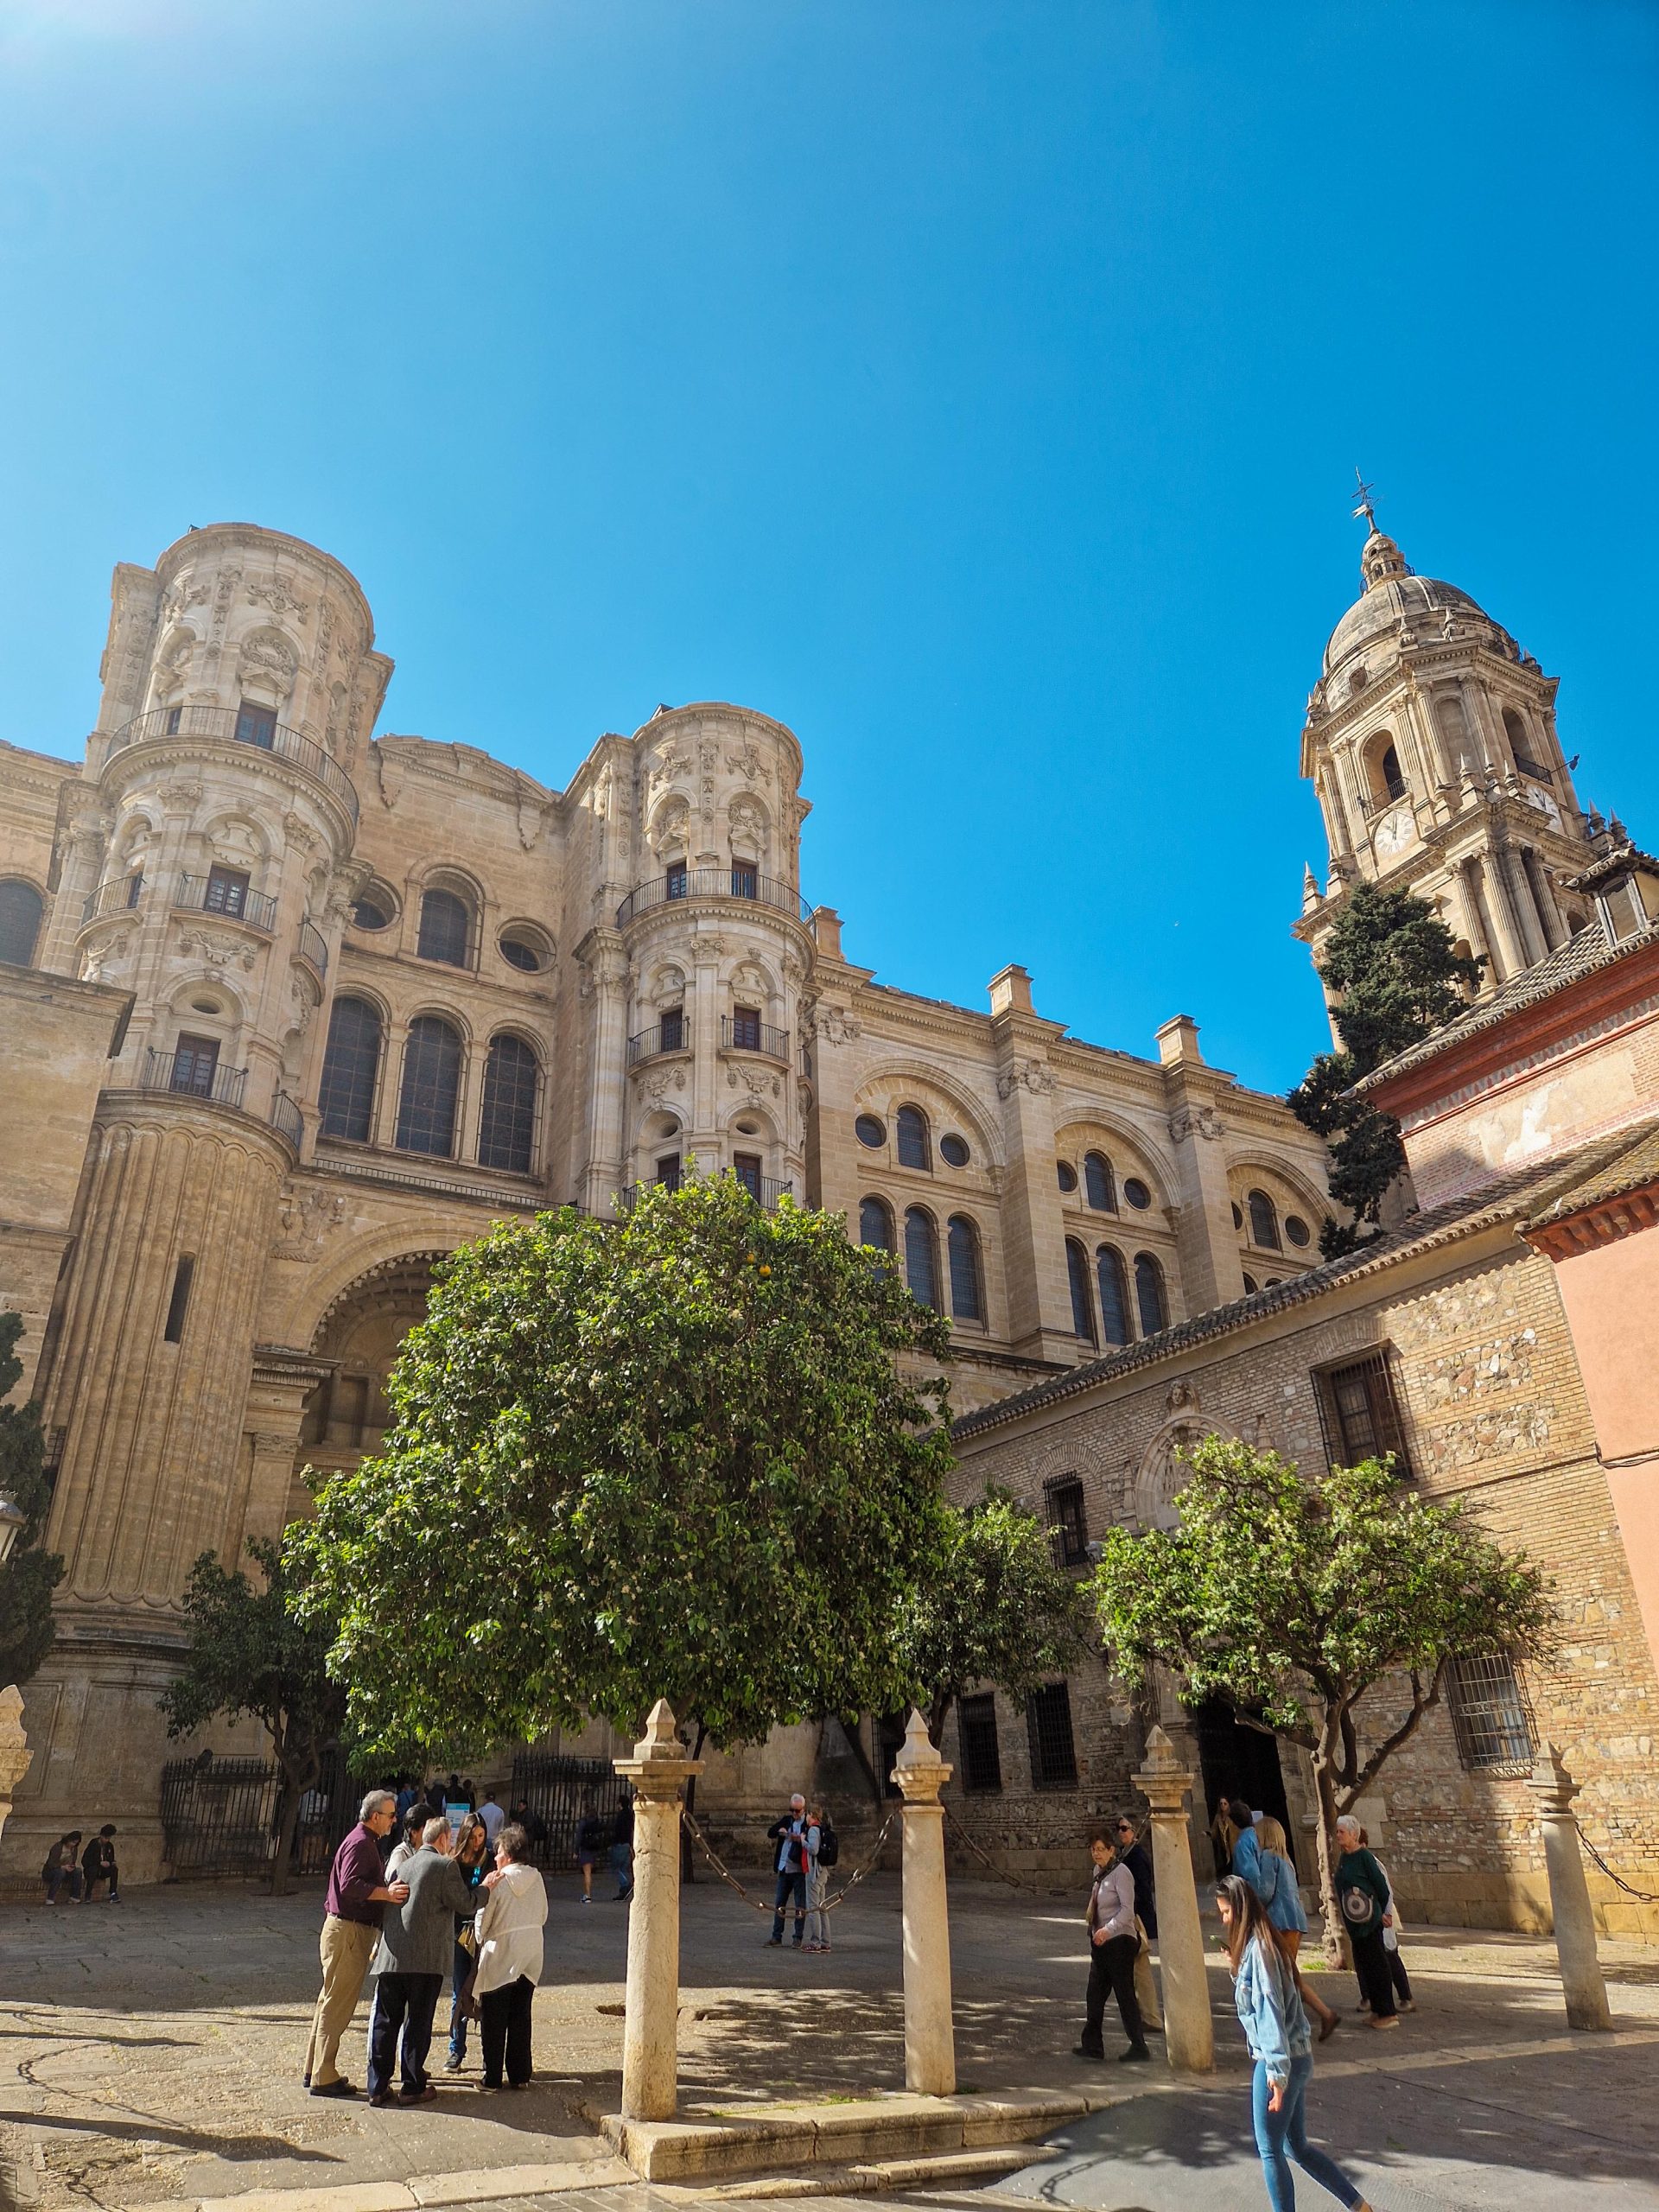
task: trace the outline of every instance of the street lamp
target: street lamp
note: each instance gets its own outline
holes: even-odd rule
[[[0,1494],[0,1565],[3,1564],[12,1549],[19,1533],[27,1523],[28,1516],[9,1498]]]

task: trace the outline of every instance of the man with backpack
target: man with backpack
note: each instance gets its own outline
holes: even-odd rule
[[[821,1802],[809,1809],[807,1835],[807,1888],[808,1907],[804,1948],[807,1953],[828,1954],[831,1948],[828,1916],[824,1902],[829,1887],[830,1872],[838,1861],[838,1840],[826,1808]]]
[[[766,1830],[767,1839],[777,1846],[773,1929],[768,1942],[771,1947],[781,1947],[786,1908],[792,1897],[794,1905],[794,1945],[800,1948],[804,1938],[809,1860],[805,1798],[798,1792],[791,1797],[789,1810]]]

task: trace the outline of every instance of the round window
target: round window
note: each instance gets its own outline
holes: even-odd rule
[[[545,963],[544,955],[540,944],[523,931],[510,931],[503,934],[499,942],[502,956],[508,963],[522,972],[538,973]]]
[[[356,900],[351,910],[351,918],[354,927],[368,931],[378,931],[387,927],[392,918],[389,906],[379,896],[366,895]]]
[[[969,1164],[969,1150],[966,1142],[959,1135],[948,1134],[940,1140],[939,1149],[941,1156],[948,1165],[955,1168],[963,1168]]]
[[[1068,1162],[1063,1160],[1057,1163],[1057,1169],[1059,1188],[1064,1192],[1074,1192],[1077,1187],[1077,1176],[1075,1167]]]
[[[1148,1187],[1143,1181],[1133,1177],[1125,1179],[1122,1187],[1124,1197],[1128,1205],[1138,1210],[1147,1210],[1152,1205],[1152,1195]]]
[[[871,1114],[861,1114],[856,1117],[855,1127],[858,1141],[868,1148],[880,1149],[886,1144],[887,1135],[885,1125],[880,1118]]]
[[[1300,1248],[1306,1246],[1310,1243],[1311,1232],[1309,1226],[1304,1219],[1298,1216],[1292,1214],[1285,1217],[1284,1226],[1286,1235],[1292,1244]]]

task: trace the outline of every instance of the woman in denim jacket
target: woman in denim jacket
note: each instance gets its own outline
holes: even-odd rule
[[[1306,2139],[1304,2096],[1312,2070],[1312,2036],[1292,1968],[1275,1944],[1266,1910],[1252,1885],[1236,1876],[1220,1883],[1216,1896],[1235,1983],[1236,2008],[1255,2063],[1252,2096],[1254,2128],[1272,2212],[1294,2212],[1295,2195],[1287,2149],[1300,2166],[1351,2212],[1371,2212],[1363,2197],[1332,2159]]]
[[[1303,1975],[1298,1961],[1300,1942],[1308,1927],[1283,1827],[1275,1818],[1265,1815],[1255,1829],[1258,1849],[1254,1872],[1246,1876],[1264,1905],[1278,1948],[1291,1967],[1302,2004],[1319,2020],[1319,2041],[1325,2040],[1340,2025],[1339,2015],[1322,1999]]]

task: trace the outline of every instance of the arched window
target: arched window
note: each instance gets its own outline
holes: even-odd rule
[[[1379,765],[1384,790],[1389,799],[1398,799],[1405,795],[1407,787],[1395,747],[1390,742],[1384,750]]]
[[[321,1134],[360,1143],[372,1141],[375,1097],[381,1050],[382,1027],[378,1011],[370,1001],[346,995],[335,1000],[331,1015],[319,1094]]]
[[[886,1202],[878,1197],[869,1196],[861,1200],[860,1210],[860,1243],[861,1246],[891,1252],[894,1248],[893,1216]]]
[[[1161,1331],[1168,1324],[1162,1268],[1153,1254],[1144,1252],[1136,1255],[1135,1265],[1136,1297],[1142,1336],[1151,1336]]]
[[[1094,1210],[1116,1211],[1116,1185],[1110,1164],[1103,1155],[1096,1152],[1090,1152],[1084,1158],[1084,1185],[1088,1205]]]
[[[531,1173],[534,1161],[539,1070],[534,1050],[524,1039],[509,1034],[496,1037],[490,1045],[483,1082],[478,1150],[479,1164],[524,1174]]]
[[[949,1219],[947,1236],[952,1316],[957,1319],[982,1322],[984,1318],[982,1289],[977,1233],[974,1223],[960,1214]]]
[[[1096,1271],[1104,1341],[1107,1345],[1122,1346],[1132,1341],[1127,1273],[1122,1255],[1109,1244],[1100,1245],[1096,1256]]]
[[[444,889],[431,889],[423,895],[416,950],[420,958],[461,968],[469,965],[471,915],[467,902],[456,893]]]
[[[906,1279],[912,1295],[919,1302],[937,1310],[940,1309],[938,1249],[933,1217],[922,1207],[911,1207],[905,1215],[905,1259]]]
[[[462,1055],[461,1039],[456,1030],[440,1016],[422,1016],[410,1023],[405,1046],[395,1143],[400,1149],[437,1157],[453,1157]]]
[[[1273,1202],[1267,1193],[1258,1189],[1251,1191],[1248,1195],[1251,1240],[1258,1248],[1276,1250],[1281,1249],[1276,1211]]]
[[[1075,1239],[1067,1238],[1065,1246],[1073,1323],[1073,1334],[1092,1345],[1096,1343],[1087,1256],[1083,1245]]]
[[[43,901],[39,892],[28,881],[14,879],[0,882],[0,962],[25,967],[31,966],[43,911]]]
[[[923,1170],[931,1169],[928,1121],[922,1110],[912,1105],[899,1107],[895,1118],[898,1156],[899,1166]]]

